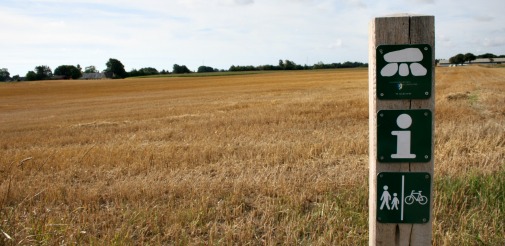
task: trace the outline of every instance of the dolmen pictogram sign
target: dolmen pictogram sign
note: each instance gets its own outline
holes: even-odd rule
[[[406,45],[380,45],[376,48],[377,68],[376,74],[377,78],[377,98],[382,99],[426,99],[431,97],[432,79],[432,49],[430,45],[424,44]]]

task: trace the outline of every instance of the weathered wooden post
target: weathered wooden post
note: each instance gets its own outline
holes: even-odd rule
[[[434,153],[434,100],[435,96],[434,69],[435,45],[434,16],[427,16],[402,14],[393,16],[374,18],[370,24],[369,59],[369,217],[369,245],[431,245],[432,237],[432,225]]]

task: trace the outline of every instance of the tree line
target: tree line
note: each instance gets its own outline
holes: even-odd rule
[[[499,58],[505,58],[505,55],[502,55],[498,56],[491,53],[487,53],[480,55],[477,56],[471,53],[468,53],[464,54],[460,53],[450,58],[449,61],[452,64],[464,64],[465,62],[470,63],[475,60],[477,59],[486,58],[490,59]]]
[[[59,66],[53,71],[49,66],[45,65],[36,66],[33,71],[28,71],[24,78],[17,75],[10,77],[10,74],[6,68],[0,69],[0,82],[7,81],[22,81],[20,80],[29,81],[43,80],[60,79],[78,79],[87,73],[100,73],[100,71],[93,65],[83,68],[79,65],[63,65]],[[144,76],[164,74],[170,74],[169,70],[163,70],[159,71],[156,69],[151,67],[147,67],[139,69],[132,69],[129,73],[124,69],[124,65],[118,59],[110,58],[106,63],[106,69],[101,72],[107,78],[116,79],[120,79],[128,77]],[[174,64],[172,73],[176,74],[187,73],[192,73],[185,65]]]
[[[322,62],[320,62],[311,66],[307,65],[301,65],[297,64],[292,61],[288,60],[279,60],[278,65],[269,65],[251,66],[253,65],[245,66],[238,66],[232,65],[228,71],[258,71],[281,70],[302,70],[323,69],[346,68],[368,67],[368,63],[355,62],[333,63],[329,64],[325,64]]]
[[[59,66],[53,71],[49,66],[45,65],[36,66],[33,71],[28,71],[24,78],[17,75],[10,77],[10,74],[6,68],[0,69],[0,82],[5,81],[19,81],[23,80],[28,81],[58,79],[78,79],[87,73],[100,73],[98,69],[93,65],[83,68],[79,65],[63,65]],[[279,60],[278,65],[242,66],[237,66],[233,65],[227,70],[214,68],[209,66],[199,66],[196,72],[201,73],[222,72],[229,71],[233,72],[240,71],[255,71],[278,70],[298,70],[321,69],[344,68],[367,67],[368,63],[350,62],[325,64],[320,62],[311,66],[305,65],[299,65],[292,61],[287,60]],[[106,69],[102,71],[106,78],[116,79],[120,79],[128,77],[149,76],[153,75],[194,73],[187,66],[183,65],[174,64],[171,72],[164,70],[159,71],[155,68],[151,67],[147,67],[138,69],[133,69],[129,72],[126,71],[122,62],[117,59],[111,58],[106,63]]]

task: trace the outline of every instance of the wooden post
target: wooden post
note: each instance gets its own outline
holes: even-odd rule
[[[379,110],[405,110],[426,109],[432,112],[431,132],[434,137],[434,128],[435,111],[434,102],[435,94],[434,71],[435,45],[434,16],[426,16],[403,14],[392,16],[375,18],[370,22],[369,39],[369,146],[369,245],[431,245],[432,240],[433,202],[433,191],[434,151],[433,137],[431,137],[431,159],[427,162],[403,162],[385,163],[378,160],[377,150],[378,146],[377,137],[378,132],[377,127]],[[431,63],[432,69],[427,71],[431,73],[431,91],[428,98],[420,99],[380,99],[377,95],[377,55],[376,50],[379,45],[411,45],[413,44],[426,44],[431,46]],[[378,208],[377,203],[381,196],[377,188],[378,174],[385,172],[395,172],[406,173],[421,172],[430,174],[429,201],[429,219],[424,223],[382,223],[377,219]]]

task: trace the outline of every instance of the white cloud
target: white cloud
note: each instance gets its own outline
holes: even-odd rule
[[[415,2],[419,3],[430,4],[434,4],[435,2],[435,0],[415,0]]]
[[[496,19],[492,16],[488,16],[482,15],[480,16],[475,16],[474,19],[480,22],[491,22],[495,20]]]
[[[367,4],[361,0],[347,0],[347,2],[351,5],[355,7],[362,8],[367,8]]]
[[[234,0],[234,2],[240,5],[244,5],[253,4],[254,2],[254,0]]]
[[[329,49],[333,49],[342,47],[343,41],[342,43],[342,39],[337,39],[337,40],[329,45],[328,46]]]
[[[503,36],[499,37],[495,37],[485,38],[482,39],[482,45],[485,47],[501,47],[505,46],[505,37]]]

